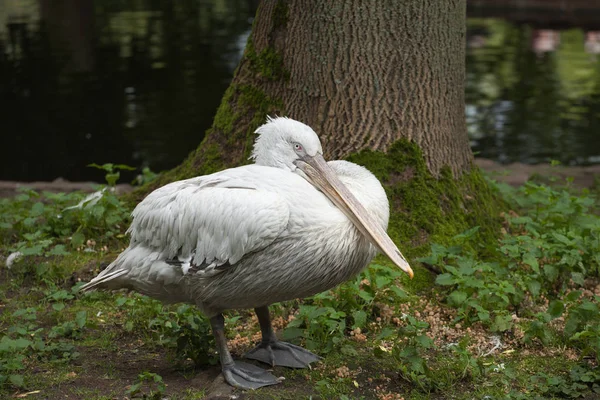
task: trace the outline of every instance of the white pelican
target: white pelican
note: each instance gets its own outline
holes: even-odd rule
[[[320,357],[299,347],[278,340],[271,327],[268,306],[273,303],[312,295],[329,289],[343,282],[365,268],[380,249],[399,267],[412,277],[411,267],[386,233],[389,216],[389,203],[380,182],[365,168],[346,161],[324,162],[320,140],[309,126],[288,118],[273,118],[257,129],[257,137],[252,156],[256,164],[229,169],[213,174],[171,183],[150,193],[133,211],[130,246],[117,259],[82,289],[100,288],[109,289],[128,288],[169,303],[184,302],[195,304],[209,317],[219,353],[223,375],[229,384],[244,389],[252,389],[280,382],[272,374],[253,365],[233,360],[227,347],[222,312],[228,309],[254,308],[261,326],[262,342],[245,356],[270,364],[297,368],[306,367]]]

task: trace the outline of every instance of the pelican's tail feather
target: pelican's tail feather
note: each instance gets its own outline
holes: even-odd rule
[[[84,292],[95,289],[112,290],[125,289],[134,290],[140,293],[168,303],[191,301],[180,281],[184,280],[184,271],[182,265],[172,265],[165,261],[166,255],[150,247],[141,245],[127,247],[111,264],[88,283],[81,287],[80,291]]]
[[[80,288],[81,292],[92,290],[100,285],[117,278],[123,275],[128,273],[128,270],[124,269],[116,269],[118,270],[106,271],[102,273]]]

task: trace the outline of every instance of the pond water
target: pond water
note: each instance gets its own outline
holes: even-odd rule
[[[58,1],[2,0],[0,6],[0,146],[0,180],[52,180],[59,176],[71,180],[103,180],[100,172],[85,166],[90,163],[116,162],[161,171],[177,165],[200,141],[212,118],[244,47],[259,0],[182,0],[175,2],[152,0],[62,0]],[[473,149],[479,156],[506,162],[540,163],[555,159],[568,164],[600,163],[600,140],[596,139],[600,124],[600,32],[574,27],[558,30],[542,29],[495,18],[470,18],[468,24],[466,112]]]
[[[468,128],[473,150],[478,156],[504,162],[520,162],[533,164],[557,160],[567,165],[600,163],[600,32],[573,28],[559,30],[536,28],[526,25],[516,25],[500,19],[469,19],[468,24],[466,111]]]

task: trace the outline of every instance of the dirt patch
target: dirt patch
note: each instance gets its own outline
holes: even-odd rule
[[[219,366],[196,368],[190,364],[182,365],[175,364],[167,350],[158,346],[150,346],[143,343],[138,339],[132,339],[127,336],[119,336],[118,341],[118,349],[105,349],[98,347],[78,346],[79,357],[68,366],[68,370],[64,372],[61,383],[44,389],[36,398],[73,400],[94,397],[99,395],[110,396],[115,399],[127,399],[126,390],[136,381],[139,374],[146,371],[160,375],[166,385],[166,394],[171,395],[183,393],[190,388],[198,390],[210,387],[220,373]],[[56,375],[56,370],[51,367],[47,369],[41,368],[34,372],[42,379],[47,375]]]

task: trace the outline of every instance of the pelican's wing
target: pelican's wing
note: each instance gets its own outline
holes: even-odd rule
[[[216,268],[235,264],[246,254],[262,249],[271,244],[287,226],[290,212],[287,202],[278,194],[258,188],[247,179],[218,174],[171,183],[153,192],[138,205],[133,212],[133,222],[129,230],[131,234],[131,246],[142,245],[160,253],[159,259],[178,262],[186,265],[184,272],[191,268],[197,272],[217,272]]]

